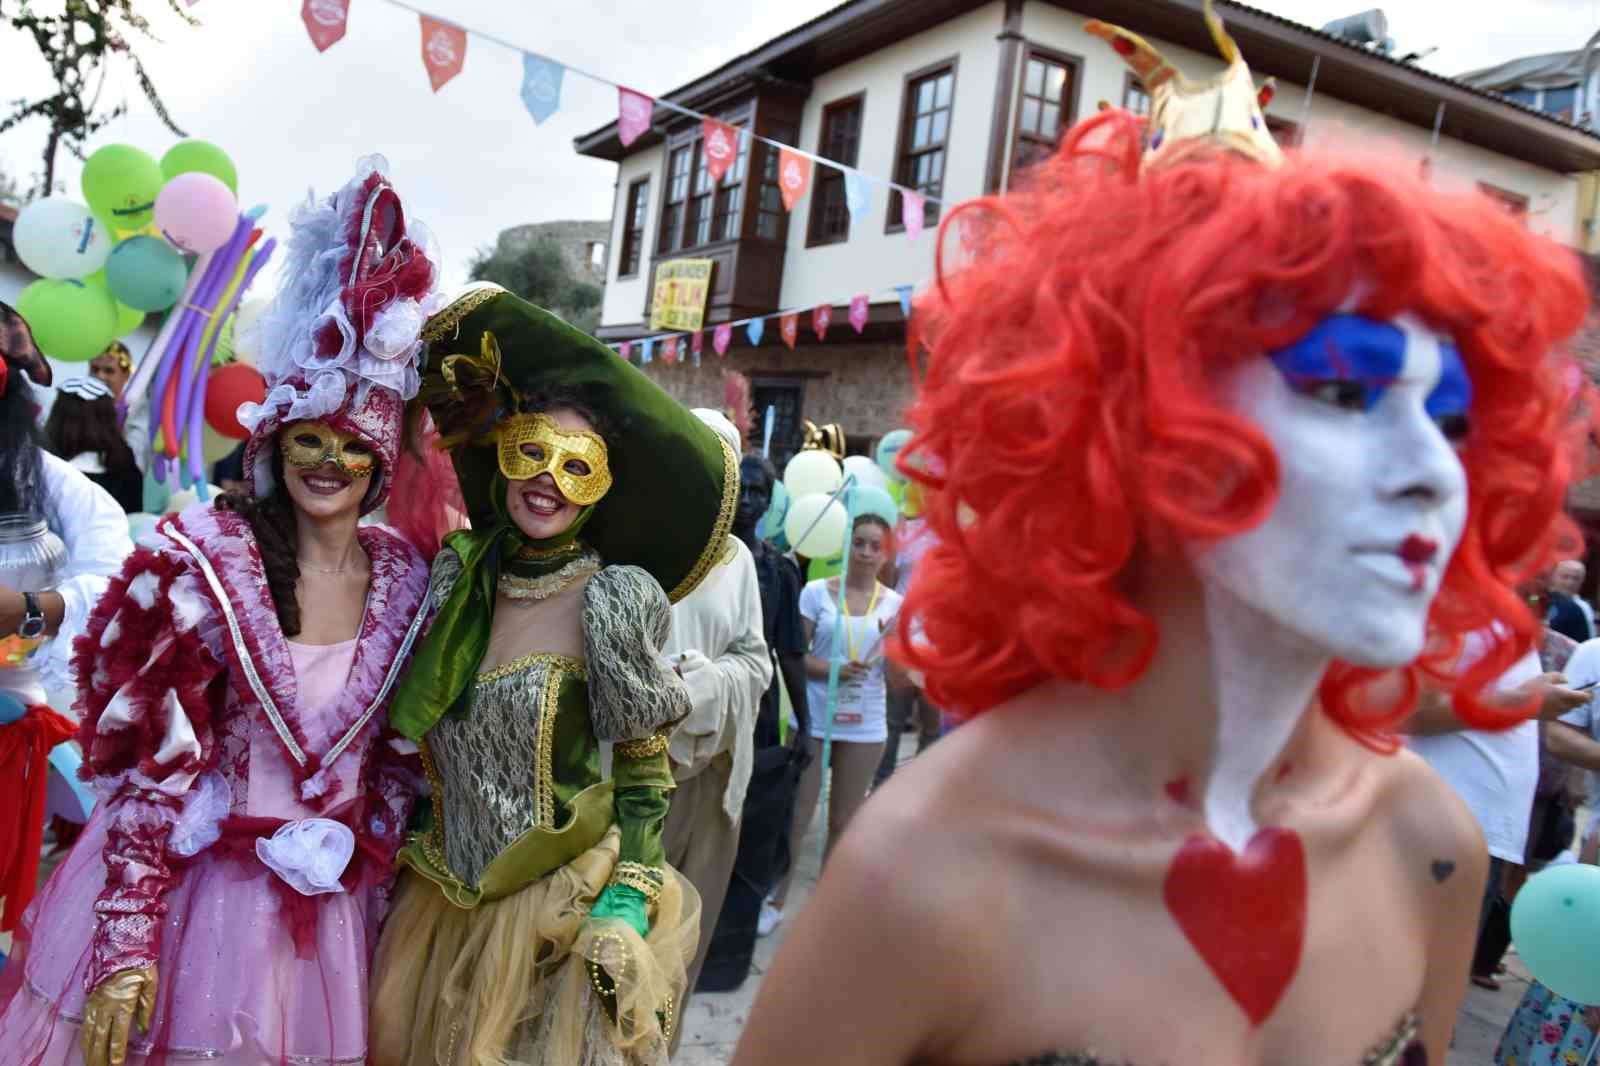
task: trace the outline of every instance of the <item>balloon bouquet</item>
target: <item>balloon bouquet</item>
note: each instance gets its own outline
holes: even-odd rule
[[[20,261],[40,277],[17,296],[17,311],[28,321],[41,352],[64,362],[87,362],[143,323],[146,313],[167,313],[156,339],[139,363],[118,405],[124,415],[129,397],[149,395],[155,478],[165,484],[174,476],[183,487],[205,492],[205,465],[248,436],[233,414],[241,402],[263,400],[266,384],[253,367],[237,363],[212,370],[244,293],[276,246],[255,226],[265,207],[240,214],[236,198],[237,176],[233,162],[219,147],[197,139],[175,145],[160,161],[131,145],[107,145],[86,160],[81,185],[86,206],[63,196],[48,196],[22,208],[12,236]]]

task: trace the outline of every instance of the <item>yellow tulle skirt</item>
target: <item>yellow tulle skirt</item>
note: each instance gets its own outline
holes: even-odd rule
[[[400,877],[395,904],[382,935],[373,972],[369,1061],[376,1066],[664,1066],[698,938],[701,902],[692,885],[668,867],[660,899],[653,907],[647,939],[621,921],[590,922],[588,913],[618,861],[620,834],[614,826],[596,846],[512,895],[465,910],[447,901],[430,881],[407,870]],[[611,979],[597,985],[595,964]]]

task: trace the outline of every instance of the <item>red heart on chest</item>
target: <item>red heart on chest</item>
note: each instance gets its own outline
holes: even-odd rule
[[[1258,831],[1239,855],[1213,837],[1194,835],[1182,845],[1168,871],[1163,889],[1164,903],[1193,947],[1256,1027],[1270,1015],[1296,973],[1304,943],[1307,906],[1307,885],[1304,849],[1296,832],[1270,827]]]

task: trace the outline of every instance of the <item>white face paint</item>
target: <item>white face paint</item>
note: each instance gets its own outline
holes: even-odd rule
[[[1225,404],[1258,426],[1274,447],[1280,467],[1279,495],[1271,515],[1261,525],[1198,550],[1193,559],[1201,578],[1337,660],[1383,669],[1408,664],[1422,651],[1428,611],[1464,527],[1467,506],[1465,474],[1449,434],[1462,432],[1471,389],[1452,343],[1407,314],[1385,324],[1349,314],[1326,319],[1306,339],[1271,357],[1245,361],[1225,381]]]

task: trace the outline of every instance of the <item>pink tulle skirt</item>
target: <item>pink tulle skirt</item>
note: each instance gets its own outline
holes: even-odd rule
[[[128,1066],[153,1066],[192,1059],[229,1066],[275,1063],[302,1066],[363,1063],[367,1051],[367,974],[382,912],[382,884],[366,883],[356,891],[302,897],[297,916],[303,931],[298,951],[278,877],[247,852],[214,847],[190,860],[165,898],[168,908],[160,946],[158,998],[150,1031],[130,1040]],[[79,1036],[94,920],[92,905],[106,883],[103,817],[98,809],[77,843],[27,911],[16,935],[14,953],[0,973],[0,1066],[82,1066]]]

